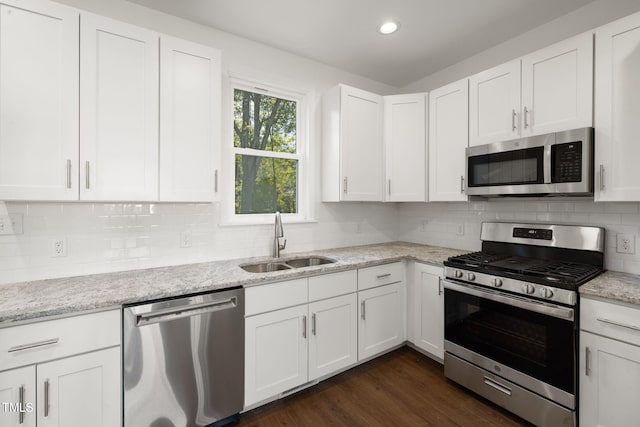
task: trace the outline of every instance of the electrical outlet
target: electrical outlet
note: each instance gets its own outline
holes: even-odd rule
[[[191,231],[184,231],[180,233],[180,247],[183,248],[188,248],[192,247],[192,235]]]
[[[463,236],[465,232],[464,225],[465,224],[458,224],[457,227],[456,234],[459,236]]]
[[[51,255],[53,257],[66,257],[67,253],[66,246],[66,239],[64,238],[57,238],[52,240],[52,244],[51,249],[52,250]]]
[[[635,254],[635,236],[631,234],[617,234],[616,239],[617,237],[617,243],[616,252],[620,253]]]
[[[9,214],[7,215],[0,215],[0,235],[17,235],[23,233],[23,214]]]

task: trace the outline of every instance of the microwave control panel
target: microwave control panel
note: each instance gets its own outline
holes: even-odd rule
[[[582,141],[557,144],[551,146],[551,156],[552,160],[551,181],[554,183],[579,182],[582,180],[582,162],[583,158]]]

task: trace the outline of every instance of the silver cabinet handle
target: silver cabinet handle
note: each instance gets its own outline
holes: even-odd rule
[[[598,318],[597,320],[600,322],[623,328],[632,330],[638,332],[640,332],[640,326],[631,325],[629,324],[621,323],[604,318]]]
[[[23,424],[24,422],[24,418],[25,398],[24,400],[25,394],[25,386],[21,385],[19,389],[19,402],[20,406],[19,417],[19,424]]]
[[[343,191],[346,195],[348,191],[348,179],[345,175],[344,180],[344,182]]]
[[[218,193],[218,169],[216,169],[214,173],[214,192]]]
[[[20,345],[12,347],[6,351],[10,353],[15,352],[46,346],[56,344],[59,342],[59,338],[53,338],[37,342]]]
[[[529,111],[525,105],[524,110],[524,128],[527,129],[529,125],[528,121],[528,117]]]
[[[49,391],[50,383],[48,378],[44,383],[44,417],[47,417],[49,414]]]
[[[71,175],[71,169],[72,165],[71,164],[71,160],[67,160],[67,171],[66,169],[67,174],[66,179],[67,177],[67,188],[70,189],[72,188]]]
[[[464,194],[464,176],[461,176],[460,179],[460,190],[461,194]]]
[[[508,387],[505,386],[486,376],[484,378],[484,383],[489,386],[507,395],[511,396],[512,394],[512,390]]]
[[[391,276],[391,273],[384,273],[386,274],[376,275],[377,280],[378,279],[381,279],[386,278]]]
[[[438,279],[438,295],[441,296],[443,291],[442,280],[442,279],[440,276]]]
[[[365,320],[365,301],[362,301],[361,304],[361,319],[364,320]]]
[[[85,185],[86,189],[90,189],[90,162],[88,161],[86,161],[85,166],[85,172],[86,176],[85,179]]]
[[[604,190],[605,186],[604,185],[604,168],[603,164],[600,164],[599,168],[600,180],[600,190]]]
[[[302,324],[302,335],[305,340],[307,337],[307,316],[305,315],[303,315]]]
[[[312,315],[312,333],[315,337],[316,335],[316,315],[314,312]]]
[[[391,195],[391,179],[389,179],[388,182],[388,194]]]
[[[591,371],[590,367],[591,361],[591,352],[589,348],[590,347],[585,347],[585,374],[586,376],[590,376]]]
[[[512,131],[514,131],[515,132],[517,128],[516,125],[516,118],[517,114],[514,108],[512,111]]]

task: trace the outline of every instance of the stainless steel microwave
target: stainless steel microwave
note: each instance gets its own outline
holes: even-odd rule
[[[501,196],[547,196],[560,195],[587,196],[593,194],[593,128],[588,127],[478,146],[468,147],[466,151],[467,195],[474,196],[496,197]]]

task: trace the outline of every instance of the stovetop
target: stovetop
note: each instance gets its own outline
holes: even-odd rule
[[[496,254],[480,251],[451,257],[444,263],[446,266],[521,280],[569,290],[576,290],[581,284],[585,283],[600,274],[604,270],[599,266],[574,262],[550,260],[502,254]]]

